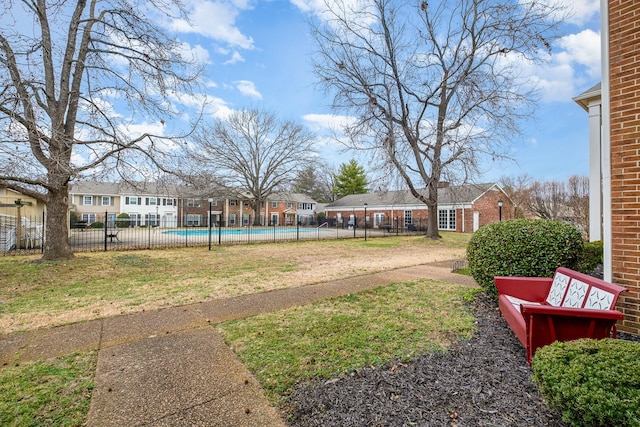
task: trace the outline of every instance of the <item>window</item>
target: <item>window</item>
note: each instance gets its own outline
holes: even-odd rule
[[[102,196],[101,201],[101,205],[104,206],[110,206],[111,204],[111,197],[107,196]]]
[[[411,224],[412,222],[412,211],[408,210],[410,211],[404,211],[404,225]]]
[[[198,208],[202,206],[202,201],[198,199],[187,199],[187,207],[196,207]]]
[[[271,201],[271,208],[278,208],[278,202],[273,201],[272,203]]]
[[[196,214],[190,214],[186,215],[186,225],[189,226],[200,226],[202,223],[202,215]]]
[[[84,221],[88,224],[92,224],[92,223],[96,222],[96,214],[83,214],[82,217],[82,221]]]
[[[456,210],[438,210],[438,228],[442,230],[456,230]]]
[[[141,225],[141,219],[142,221],[141,214],[135,213],[129,213],[129,219],[131,228],[132,227],[136,227],[140,225]],[[137,198],[135,198],[136,200],[137,202]]]
[[[235,225],[236,223],[236,214],[230,214],[229,217],[229,224],[231,225]]]
[[[154,206],[158,205],[158,199],[153,197],[149,198],[146,198],[146,205]]]
[[[273,213],[272,215],[271,213],[271,225],[278,225],[279,221],[279,215],[277,213]]]
[[[218,206],[218,200],[212,200],[211,202],[211,206]]]
[[[159,215],[153,214],[146,214],[145,216],[145,220],[149,226],[153,227],[154,226],[159,226]]]
[[[291,209],[293,205],[292,202],[287,202],[287,209]]]
[[[141,205],[141,198],[135,197],[125,197],[125,204],[128,205]]]
[[[230,200],[229,203],[230,206],[236,206],[237,202],[237,200]]]
[[[83,196],[83,199],[82,204],[85,205],[93,205],[93,196]]]
[[[312,210],[313,208],[313,204],[311,203],[298,203],[298,209],[301,210]]]

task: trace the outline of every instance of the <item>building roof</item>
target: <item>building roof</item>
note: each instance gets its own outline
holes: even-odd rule
[[[597,84],[587,90],[581,94],[573,98],[574,102],[581,106],[587,112],[589,107],[589,102],[593,100],[600,99],[601,97],[601,83],[597,83]]]
[[[369,206],[404,206],[423,205],[423,203],[416,198],[407,190],[399,190],[395,191],[388,191],[348,195],[327,205],[326,209],[358,208],[363,206],[365,202]],[[473,203],[479,197],[494,187],[499,190],[502,189],[495,183],[485,183],[483,184],[472,184],[460,186],[455,186],[443,187],[438,189],[438,205],[457,205]],[[422,189],[419,193],[427,195],[427,189]]]
[[[100,195],[120,195],[120,184],[107,182],[82,181],[71,184],[70,189],[70,193],[75,194]]]
[[[176,197],[180,194],[184,194],[184,190],[177,186],[172,184],[158,184],[153,182],[149,183],[139,182],[141,183],[131,183],[123,182],[119,183],[88,181],[80,181],[71,185],[70,193],[76,194],[97,195],[143,195]]]

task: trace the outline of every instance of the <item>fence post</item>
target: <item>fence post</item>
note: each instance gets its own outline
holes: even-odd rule
[[[108,231],[107,227],[108,227],[107,221],[108,211],[105,211],[104,224],[103,222],[104,234],[104,251],[107,251],[107,241]]]
[[[45,214],[45,210],[43,210],[42,215],[42,229],[40,239],[41,249],[41,253],[44,253],[44,249],[46,232],[46,225],[45,221],[46,219]]]

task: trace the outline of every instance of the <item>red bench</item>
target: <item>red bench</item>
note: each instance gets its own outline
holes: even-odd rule
[[[500,313],[527,351],[527,360],[529,364],[537,348],[559,341],[568,341],[580,338],[598,338],[616,337],[616,322],[623,319],[623,314],[614,309],[619,294],[628,289],[560,266],[556,271],[553,278],[507,277],[495,277],[494,281],[498,291]]]

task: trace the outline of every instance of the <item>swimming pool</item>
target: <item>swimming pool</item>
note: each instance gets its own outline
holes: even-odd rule
[[[308,233],[325,233],[329,231],[325,227],[324,229],[314,228],[277,228],[250,228],[234,229],[224,228],[211,230],[211,235],[256,235]],[[195,229],[175,230],[164,231],[163,234],[181,236],[209,236],[209,228],[193,228]]]

